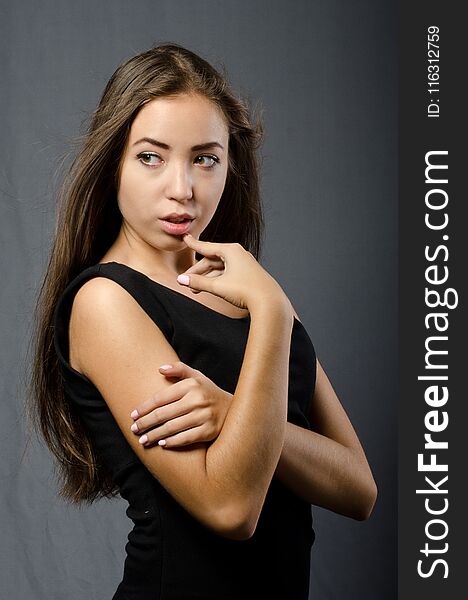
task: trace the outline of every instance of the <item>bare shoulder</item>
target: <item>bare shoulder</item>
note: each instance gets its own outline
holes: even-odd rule
[[[107,313],[117,312],[124,307],[129,307],[132,303],[136,304],[136,302],[130,294],[120,285],[111,279],[104,277],[93,277],[84,283],[76,293],[72,303],[71,320],[73,321],[84,320],[88,318],[96,321],[97,317],[107,319]]]
[[[77,292],[73,300],[70,318],[69,332],[70,340],[70,360],[71,366],[91,379],[91,373],[87,371],[86,365],[90,356],[95,356],[99,345],[101,335],[114,337],[114,342],[117,343],[120,336],[125,334],[125,330],[131,328],[148,321],[150,319],[139,306],[132,296],[124,288],[114,281],[105,277],[94,277],[83,284]]]
[[[180,360],[178,356],[157,325],[126,289],[113,280],[103,277],[95,277],[84,283],[76,293],[72,306],[70,321],[70,349],[81,372],[97,386],[112,409],[118,410],[123,401],[119,402],[119,407],[113,407],[113,393],[119,389],[120,373],[126,373],[128,392],[126,396],[128,403],[140,403],[168,384],[166,378],[156,370],[159,365]],[[148,380],[146,384],[141,381],[142,377]]]

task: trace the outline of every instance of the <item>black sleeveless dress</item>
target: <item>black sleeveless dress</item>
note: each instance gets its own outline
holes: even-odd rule
[[[97,454],[119,488],[120,495],[128,502],[127,515],[134,523],[128,538],[123,576],[112,600],[256,600],[269,599],[308,600],[310,552],[315,536],[312,525],[311,505],[301,499],[274,477],[270,485],[255,533],[249,540],[238,541],[225,538],[208,529],[186,511],[150,473],[129,445],[104,400],[92,382],[69,365],[68,325],[74,295],[83,283],[95,276],[110,278],[126,289],[159,327],[182,361],[202,372],[224,390],[234,393],[242,363],[249,330],[250,314],[240,319],[224,315],[183,294],[156,282],[140,272],[120,263],[111,262],[90,266],[72,280],[59,298],[54,315],[54,346],[58,357],[66,395],[88,431]],[[304,428],[312,429],[307,417],[315,386],[315,350],[306,330],[298,319],[294,319],[291,342],[289,376],[288,421]]]

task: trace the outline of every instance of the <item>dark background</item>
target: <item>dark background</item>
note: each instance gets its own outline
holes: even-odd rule
[[[57,498],[51,456],[37,441],[27,449],[23,406],[33,305],[47,260],[54,224],[54,195],[77,135],[81,134],[105,84],[119,63],[154,44],[173,41],[199,53],[216,66],[225,65],[233,87],[264,108],[263,189],[267,229],[262,262],[284,288],[309,333],[320,360],[358,432],[374,472],[380,494],[371,520],[360,523],[315,507],[316,542],[312,552],[311,597],[315,600],[396,599],[396,439],[398,366],[397,355],[397,3],[385,0],[247,1],[97,1],[24,0],[20,3],[0,3],[1,119],[0,180],[2,371],[0,474],[1,529],[0,564],[3,598],[19,599],[110,599],[121,577],[126,537],[131,527],[122,500],[102,501],[90,508],[74,509]]]

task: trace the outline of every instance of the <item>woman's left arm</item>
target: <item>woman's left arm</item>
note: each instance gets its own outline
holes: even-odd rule
[[[365,520],[370,516],[377,497],[377,488],[363,449],[351,423],[334,390],[325,372],[317,359],[316,383],[309,418],[314,428],[314,432],[288,422],[284,444],[275,474],[282,482],[299,496],[308,502],[358,520]]]

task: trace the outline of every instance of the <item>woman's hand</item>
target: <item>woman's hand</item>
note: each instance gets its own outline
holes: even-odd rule
[[[177,277],[178,282],[189,287],[193,292],[206,291],[223,298],[239,308],[247,308],[250,312],[258,306],[263,306],[270,303],[283,304],[289,308],[292,316],[292,307],[286,295],[278,283],[257,261],[254,256],[238,243],[217,243],[198,240],[189,234],[185,234],[182,239],[188,247],[203,255],[203,258]]]
[[[150,446],[156,443],[167,448],[192,444],[198,442],[209,442],[215,439],[221,430],[233,395],[223,390],[201,372],[180,361],[167,368],[159,367],[160,373],[177,381],[142,404],[131,415],[135,420],[131,428],[134,433],[141,436],[140,441],[145,447]]]

